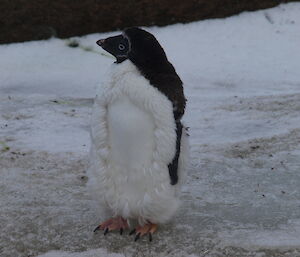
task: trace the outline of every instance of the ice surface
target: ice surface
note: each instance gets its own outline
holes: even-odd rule
[[[82,48],[68,48],[65,40],[53,39],[45,41],[0,45],[0,257],[37,256],[49,257],[126,256],[285,256],[295,257],[300,256],[300,74],[300,3],[290,3],[271,9],[238,15],[230,18],[203,21],[182,25],[178,24],[162,28],[150,28],[161,43],[184,82],[188,105],[185,121],[190,128],[190,136],[192,160],[188,181],[183,190],[183,203],[179,212],[172,222],[160,228],[151,244],[145,238],[134,244],[132,237],[112,233],[104,237],[101,233],[93,234],[92,230],[106,216],[94,203],[86,185],[88,179],[86,172],[89,147],[89,119],[96,88],[113,59],[99,54],[102,50],[95,45],[96,40],[117,33],[95,34],[77,38]],[[84,51],[88,47],[94,51]]]

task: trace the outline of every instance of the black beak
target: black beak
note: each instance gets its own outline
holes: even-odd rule
[[[101,39],[96,42],[100,47],[103,47],[105,42],[105,39]]]

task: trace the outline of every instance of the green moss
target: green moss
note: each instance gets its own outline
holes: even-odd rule
[[[68,40],[67,42],[67,46],[72,47],[70,48],[75,48],[79,46],[79,42],[77,40],[73,39],[74,40]]]
[[[5,152],[10,150],[10,147],[6,145],[6,143],[2,141],[0,141],[1,149],[0,147],[0,152]]]
[[[67,39],[66,41],[66,45],[69,47],[75,48],[79,47],[78,48],[83,50],[87,52],[90,52],[102,55],[103,56],[113,59],[115,58],[109,54],[102,52],[94,50],[92,46],[87,46],[81,45],[79,41],[75,39]]]

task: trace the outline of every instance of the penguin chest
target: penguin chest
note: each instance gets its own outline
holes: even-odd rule
[[[108,130],[108,141],[110,149],[110,162],[119,166],[129,171],[149,167],[151,164],[154,148],[154,129],[155,129],[153,116],[148,112],[134,103],[126,96],[122,96],[108,106],[108,114],[107,118]]]

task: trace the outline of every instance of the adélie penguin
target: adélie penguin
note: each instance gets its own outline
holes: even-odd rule
[[[139,28],[134,27],[127,29],[120,35],[98,40],[97,44],[116,58],[116,62],[112,64],[108,78],[101,86],[95,99],[91,122],[91,147],[89,177],[89,181],[102,207],[106,206],[112,212],[112,218],[100,224],[95,230],[104,230],[105,235],[110,231],[119,230],[122,235],[123,230],[128,229],[131,220],[137,220],[138,226],[130,233],[135,235],[135,240],[144,235],[149,235],[149,239],[152,240],[152,234],[156,231],[159,224],[165,223],[172,218],[179,206],[179,192],[188,166],[189,148],[186,130],[181,120],[185,110],[186,101],[183,90],[183,84],[173,66],[168,60],[163,49],[154,36],[148,32]]]

